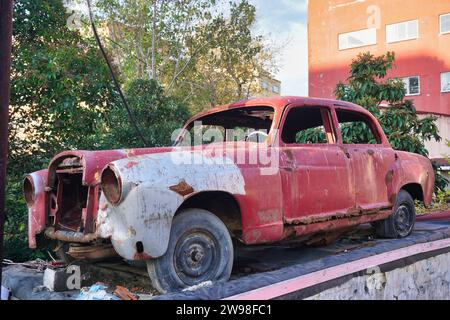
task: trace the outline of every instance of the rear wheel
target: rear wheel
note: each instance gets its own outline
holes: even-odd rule
[[[162,257],[147,262],[147,268],[152,284],[159,292],[164,293],[200,284],[207,281],[220,282],[226,281],[230,278],[233,261],[233,244],[229,233],[226,227],[220,219],[208,211],[200,209],[188,209],[178,214],[173,220],[168,248]]]
[[[394,208],[394,213],[388,218],[382,221],[375,222],[376,231],[378,235],[384,238],[404,238],[410,235],[413,229],[415,223],[416,215],[414,201],[410,194],[406,190],[401,190],[397,196],[396,204]]]

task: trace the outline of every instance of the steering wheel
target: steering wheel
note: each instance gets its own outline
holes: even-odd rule
[[[263,135],[266,139],[268,136],[268,134],[266,132],[262,131],[255,131],[251,132],[246,138],[245,141],[249,141],[250,137],[254,136],[255,135]]]

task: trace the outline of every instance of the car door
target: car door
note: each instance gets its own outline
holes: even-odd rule
[[[365,210],[388,208],[391,206],[388,198],[387,186],[386,181],[390,168],[395,161],[395,153],[390,146],[383,142],[381,130],[376,124],[371,116],[360,112],[343,107],[336,108],[336,114],[339,125],[340,134],[342,137],[342,147],[344,151],[349,156],[355,181],[356,206]]]
[[[324,219],[337,213],[344,213],[354,206],[355,196],[353,189],[354,182],[349,158],[336,142],[336,131],[333,125],[331,107],[324,105],[291,105],[285,110],[282,120],[280,139],[280,170],[282,182],[284,219],[286,223],[311,223]]]

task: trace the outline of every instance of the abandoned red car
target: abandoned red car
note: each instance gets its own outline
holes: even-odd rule
[[[233,263],[233,244],[242,243],[248,245],[271,243],[294,238],[310,240],[340,234],[359,224],[372,223],[379,236],[390,238],[407,237],[415,224],[414,199],[430,205],[434,186],[434,174],[430,161],[419,155],[393,150],[376,119],[362,107],[341,101],[292,97],[278,97],[248,100],[210,110],[191,119],[177,135],[174,147],[107,151],[67,151],[56,156],[47,169],[30,174],[24,181],[24,193],[29,209],[29,246],[35,248],[42,239],[55,241],[62,254],[72,258],[96,259],[115,254],[127,260],[145,260],[152,283],[159,291],[164,292],[194,285],[207,281],[225,281],[229,279]],[[366,131],[363,138],[354,139],[349,129],[353,124]]]

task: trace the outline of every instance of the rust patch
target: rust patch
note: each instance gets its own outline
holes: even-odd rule
[[[139,164],[137,163],[139,162],[131,161],[127,163],[125,167],[128,169],[130,169]]]
[[[173,186],[169,187],[169,189],[179,194],[183,197],[193,193],[194,191],[193,187],[188,184],[185,180],[181,180],[178,184]]]
[[[101,176],[100,171],[97,171],[94,176],[95,181],[100,182],[100,180]]]
[[[131,149],[126,149],[124,150],[125,152],[126,157],[131,157],[135,156],[135,150]]]
[[[392,170],[388,171],[388,172],[385,177],[385,181],[386,185],[391,184],[393,180],[393,176],[394,174],[393,170]]]
[[[100,210],[104,211],[105,210],[108,208],[108,203],[105,202],[100,208]]]
[[[292,162],[293,160],[294,162],[294,156],[292,152],[292,150],[288,149],[284,151],[285,155],[287,156],[288,160]]]
[[[136,236],[136,231],[131,225],[128,229],[128,234],[131,238],[132,237]]]
[[[364,214],[370,214],[378,211],[379,210],[368,210],[364,211],[359,207],[357,208],[350,208],[346,213],[340,212],[336,213],[332,215],[312,215],[304,217],[305,218],[298,219],[292,222],[295,225],[306,225],[325,222],[330,221],[349,218],[358,217]]]
[[[144,252],[138,253],[140,252],[136,252],[134,256],[134,260],[148,260],[152,259],[152,257]]]
[[[273,209],[271,210],[261,211],[257,212],[257,214],[259,218],[261,223],[267,223],[277,221],[279,218],[279,212],[277,209]]]
[[[394,193],[390,195],[389,200],[390,203],[393,204],[396,202],[397,195],[398,194]]]

